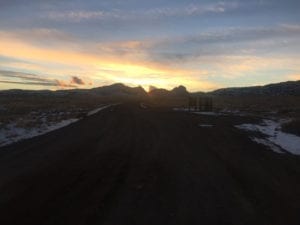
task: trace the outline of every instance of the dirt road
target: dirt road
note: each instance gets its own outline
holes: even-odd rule
[[[300,157],[284,154],[278,154],[251,141],[244,132],[234,128],[234,124],[246,122],[253,119],[240,117],[217,117],[194,115],[182,112],[176,112],[160,109],[143,109],[135,105],[122,104],[108,109],[57,131],[0,149],[0,225],[91,225],[95,224],[112,225],[237,225],[300,225]],[[198,123],[214,124],[214,127],[199,127]]]

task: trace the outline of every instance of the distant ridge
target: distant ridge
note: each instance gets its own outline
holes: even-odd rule
[[[20,105],[27,102],[31,103],[48,101],[48,105],[54,104],[56,106],[68,104],[76,105],[79,101],[81,105],[90,104],[99,104],[115,102],[147,102],[154,105],[160,106],[181,107],[185,107],[188,101],[188,97],[211,97],[213,101],[213,106],[217,109],[232,109],[256,111],[263,111],[278,110],[280,111],[295,110],[300,112],[300,81],[290,81],[262,86],[232,88],[226,88],[220,89],[210,92],[199,92],[189,93],[185,87],[181,85],[170,90],[158,88],[151,88],[148,93],[141,87],[130,87],[120,83],[89,89],[82,89],[60,90],[55,91],[43,90],[34,91],[32,90],[10,90],[0,91],[0,104],[6,101],[10,101],[13,103],[19,102]]]
[[[148,95],[153,98],[164,98],[181,97],[188,97],[189,95],[189,91],[188,93],[187,88],[181,85],[179,86],[174,88],[170,91],[165,89],[161,89],[155,88],[149,91]]]
[[[209,92],[199,92],[189,93],[185,87],[181,85],[170,90],[159,88],[151,87],[148,93],[140,86],[136,87],[130,87],[125,85],[121,83],[117,83],[110,85],[89,89],[81,89],[59,90],[55,91],[45,90],[22,90],[16,89],[6,90],[0,91],[0,95],[4,96],[7,95],[13,96],[42,95],[75,96],[90,96],[109,97],[136,98],[172,98],[194,96],[201,96],[205,95],[218,96],[233,96],[237,97],[250,96],[300,96],[300,81],[288,81],[286,82],[271,84],[262,86],[244,87],[224,88]]]
[[[141,86],[135,87],[129,87],[121,83],[118,83],[107,86],[99,87],[88,90],[88,92],[98,95],[102,95],[106,96],[110,95],[119,96],[131,96],[140,97],[144,98],[147,97],[147,93]]]
[[[270,84],[262,86],[245,87],[229,88],[225,88],[216,90],[208,93],[209,94],[219,96],[236,96],[240,97],[245,96],[300,96],[300,81],[288,81],[286,82],[277,83],[273,84]]]
[[[59,90],[55,91],[45,90],[22,90],[16,89],[6,90],[0,91],[0,95],[21,96],[39,95],[39,96],[43,95],[66,96],[91,96],[106,97],[139,98],[147,98],[148,96],[147,92],[141,87],[129,87],[125,85],[120,83],[89,89],[81,89]]]

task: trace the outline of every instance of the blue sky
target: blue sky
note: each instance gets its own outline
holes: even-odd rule
[[[223,87],[259,85],[289,80],[300,80],[300,65],[299,61],[300,51],[300,1],[291,0],[281,1],[277,0],[231,1],[203,1],[129,0],[125,1],[115,0],[106,1],[56,0],[49,1],[41,0],[12,0],[0,2],[0,89],[20,88],[25,89],[49,89],[88,88],[120,82],[133,86],[140,85],[146,88],[150,85],[165,88],[170,88],[183,84],[191,91],[207,91]]]

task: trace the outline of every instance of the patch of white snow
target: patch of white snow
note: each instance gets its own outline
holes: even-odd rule
[[[197,126],[204,128],[210,128],[214,127],[214,125],[208,124],[200,124]]]
[[[237,127],[237,128],[249,131],[254,131],[259,132],[267,136],[265,139],[263,139],[251,138],[255,141],[268,146],[273,150],[277,152],[278,152],[279,148],[280,147],[285,150],[293,154],[300,155],[300,137],[292,134],[286,133],[281,130],[281,125],[287,121],[285,120],[276,121],[270,120],[263,120],[263,124],[244,124],[235,126]]]
[[[48,133],[49,132],[56,130],[69,125],[79,120],[77,119],[67,119],[69,120],[64,120],[59,122],[48,125],[44,124],[39,127],[27,128],[23,128],[19,127],[14,123],[7,124],[5,127],[0,129],[0,147],[14,143],[22,140],[31,138]]]
[[[106,108],[110,107],[112,105],[105,105],[107,106],[103,106],[95,109],[87,113],[87,116],[90,116],[95,114],[101,111]]]
[[[203,115],[214,116],[218,116],[225,115],[223,113],[213,112],[193,112],[196,114]]]

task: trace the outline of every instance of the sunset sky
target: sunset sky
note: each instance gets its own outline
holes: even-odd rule
[[[149,85],[168,89],[183,84],[191,91],[208,91],[223,87],[260,85],[290,80],[300,80],[300,0],[257,0],[249,1],[243,0],[231,1],[147,0],[31,0],[0,0],[0,89],[47,89],[90,88],[120,82],[132,86],[142,85],[147,90]]]

